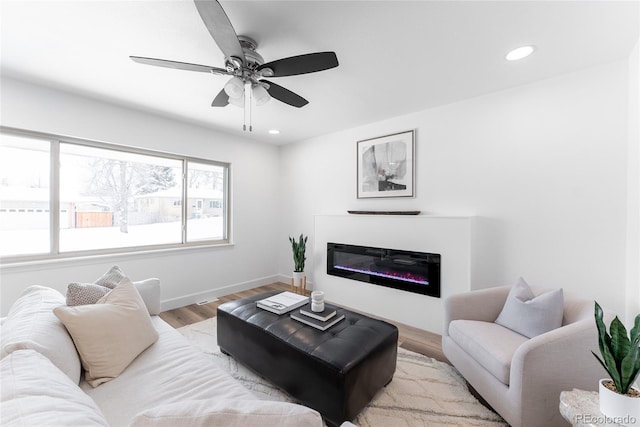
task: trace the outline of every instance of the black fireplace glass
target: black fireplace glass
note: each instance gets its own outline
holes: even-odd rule
[[[431,296],[440,298],[440,254],[427,253],[393,249],[362,246],[328,242],[327,247],[327,274],[378,285]]]

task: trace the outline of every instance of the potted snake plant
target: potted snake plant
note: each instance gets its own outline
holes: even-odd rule
[[[603,318],[603,310],[596,301],[595,306],[595,319],[598,331],[599,348],[602,359],[592,352],[609,375],[611,379],[602,379],[599,383],[599,391],[600,411],[606,416],[619,423],[631,426],[636,425],[640,426],[640,390],[633,386],[640,372],[640,313],[636,317],[633,326],[628,336],[625,326],[616,316],[611,323],[608,334]]]
[[[304,271],[306,256],[306,245],[308,237],[301,234],[297,240],[291,237],[288,237],[292,247],[294,266],[292,281],[293,289],[297,292],[304,293],[306,290],[306,277]]]

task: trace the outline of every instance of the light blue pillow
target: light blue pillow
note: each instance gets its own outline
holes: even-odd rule
[[[564,303],[563,292],[562,288],[554,290],[535,296],[530,287],[523,278],[519,278],[518,282],[512,287],[502,310],[495,322],[499,324],[529,338],[542,334],[562,326]]]

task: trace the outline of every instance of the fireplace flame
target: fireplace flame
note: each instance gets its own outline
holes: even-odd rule
[[[408,272],[398,273],[399,272],[388,271],[382,272],[369,269],[357,268],[348,266],[340,265],[335,265],[334,268],[352,272],[367,274],[371,275],[399,280],[409,282],[425,285],[430,285],[427,279],[423,277],[418,275],[414,275]]]

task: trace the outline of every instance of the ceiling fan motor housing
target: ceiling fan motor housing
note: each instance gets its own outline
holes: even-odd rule
[[[243,50],[247,64],[248,68],[254,69],[263,64],[264,64],[264,60],[262,56],[256,51],[258,45],[256,41],[250,37],[239,35],[238,39]]]
[[[269,68],[264,68],[257,72],[257,68],[264,64],[264,58],[255,50],[258,44],[255,40],[249,37],[240,35],[238,39],[243,50],[245,61],[244,65],[240,58],[232,57],[227,58],[227,69],[235,75],[244,81],[250,81],[254,84],[260,84],[259,80],[264,77],[269,77],[273,76],[273,70]],[[266,83],[261,86],[268,88]]]

